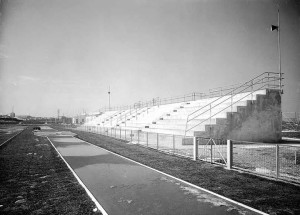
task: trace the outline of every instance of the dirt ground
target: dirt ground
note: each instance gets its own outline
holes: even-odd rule
[[[46,138],[42,137],[37,137],[33,135],[31,126],[3,147],[0,148],[0,214],[91,214],[102,214],[98,211],[94,212],[96,210],[96,206],[88,196],[85,191],[73,175]]]
[[[199,161],[196,162],[189,159],[175,156],[170,154],[166,154],[153,149],[146,148],[135,144],[129,144],[125,141],[115,139],[102,135],[80,131],[72,130],[72,132],[77,133],[79,138],[139,162],[199,186],[242,203],[270,214],[300,214],[300,186],[285,183],[278,181],[271,180],[241,172],[231,170],[227,170],[220,166],[216,166],[205,162]],[[56,129],[65,129],[61,127],[56,127]]]

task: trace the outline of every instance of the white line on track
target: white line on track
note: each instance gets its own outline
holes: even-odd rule
[[[89,197],[90,197],[97,207],[100,212],[104,215],[108,215],[108,214],[100,204],[89,190],[84,184],[81,180],[77,175],[75,172],[67,162],[56,148],[48,137],[47,138],[53,147],[70,170],[73,174],[79,183],[85,190]]]
[[[181,179],[177,178],[173,176],[158,170],[138,162],[131,159],[118,154],[110,151],[101,147],[83,140],[82,141],[94,146],[98,147],[104,150],[120,157],[133,162],[142,166],[150,169],[167,176],[171,178],[175,179],[181,182],[193,187],[208,193],[223,199],[240,206],[250,210],[257,213],[264,215],[268,215],[268,214],[256,209],[249,206],[243,204],[234,200],[230,199],[226,197],[213,192],[206,189],[190,183]]]

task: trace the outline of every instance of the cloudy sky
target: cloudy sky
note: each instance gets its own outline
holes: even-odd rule
[[[83,110],[92,111],[108,105],[108,86],[111,88],[111,106],[133,104],[134,102],[149,100],[155,97],[165,97],[176,96],[194,92],[206,92],[212,88],[244,82],[264,72],[278,72],[277,33],[270,31],[270,26],[277,23],[277,10],[276,1],[265,0],[60,0],[1,0],[0,31],[0,114],[10,113],[13,106],[17,115],[26,114],[37,116],[55,116],[58,109],[66,115],[75,115]],[[282,72],[285,72],[283,103],[283,111],[300,111],[300,5],[298,0],[280,0],[281,26]]]

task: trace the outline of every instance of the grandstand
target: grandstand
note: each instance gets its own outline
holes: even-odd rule
[[[86,125],[107,128],[119,128],[129,130],[136,130],[148,132],[189,136],[196,136],[220,138],[229,138],[237,140],[276,142],[281,140],[281,78],[279,73],[274,73],[266,72],[244,83],[209,90],[209,93],[194,93],[179,97],[153,100],[129,106],[102,112],[89,116],[86,120]]]

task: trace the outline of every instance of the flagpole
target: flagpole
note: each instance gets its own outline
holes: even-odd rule
[[[279,1],[278,3],[278,50],[279,66],[278,64],[279,68],[279,81],[280,93],[282,93],[282,79],[281,64],[281,56],[280,41],[280,33],[281,29],[280,22],[280,16],[279,5]]]

